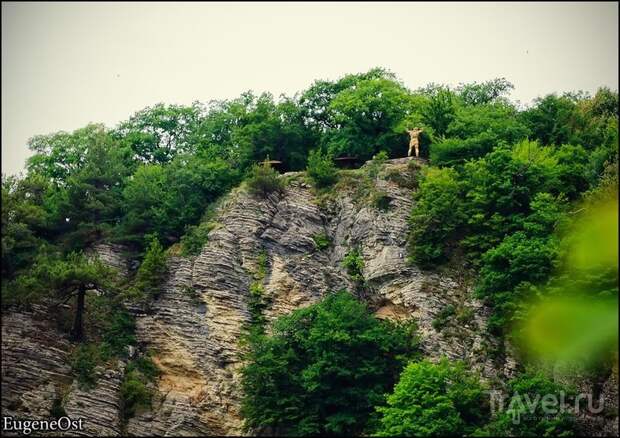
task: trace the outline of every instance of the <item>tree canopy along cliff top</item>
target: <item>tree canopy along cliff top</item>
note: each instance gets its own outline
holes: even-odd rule
[[[617,258],[618,92],[602,87],[593,96],[579,91],[542,96],[526,109],[509,100],[513,85],[503,78],[452,87],[434,84],[410,90],[391,71],[376,68],[332,81],[318,80],[292,97],[246,92],[237,98],[183,106],[159,103],[137,112],[113,128],[94,123],[77,130],[36,136],[28,142],[33,153],[22,176],[2,178],[2,214],[3,410],[15,415],[79,416],[91,421],[87,434],[161,435],[171,431],[193,435],[253,433],[271,434],[456,435],[556,435],[593,432],[617,434],[617,406],[610,395],[617,380],[618,284]],[[537,404],[531,413],[513,403],[494,413],[486,394],[491,389],[511,398],[564,394],[574,401],[573,385],[604,395],[607,410],[602,414],[572,409],[551,416]]]

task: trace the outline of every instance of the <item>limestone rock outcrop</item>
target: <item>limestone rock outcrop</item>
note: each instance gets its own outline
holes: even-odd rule
[[[73,377],[69,363],[69,356],[72,349],[67,337],[60,332],[49,316],[49,311],[43,306],[35,306],[32,310],[8,313],[2,316],[2,415],[23,419],[49,419],[55,402],[62,405],[67,415],[73,419],[83,419],[83,430],[65,434],[73,436],[113,436],[121,434],[119,389],[123,374],[123,364],[109,369],[100,368],[96,370],[99,376],[95,387],[87,390],[80,389]]]
[[[457,272],[432,273],[423,271],[406,263],[407,218],[412,206],[412,191],[380,177],[374,184],[390,198],[389,210],[382,211],[354,200],[352,194],[345,190],[320,209],[312,191],[297,175],[285,175],[291,179],[283,194],[272,194],[266,199],[258,199],[241,190],[234,191],[220,207],[216,219],[218,226],[209,234],[209,242],[198,256],[189,259],[177,257],[170,258],[170,276],[159,299],[151,306],[151,312],[138,317],[138,337],[145,349],[151,349],[162,372],[158,385],[158,396],[152,412],[142,414],[129,421],[127,432],[131,434],[157,434],[167,431],[177,434],[241,434],[239,370],[241,365],[239,340],[244,326],[250,317],[247,307],[250,283],[257,268],[257,258],[263,251],[267,256],[267,273],[263,285],[270,304],[265,313],[268,320],[314,302],[330,291],[355,288],[341,264],[343,258],[352,248],[358,248],[365,262],[364,277],[368,286],[363,298],[380,317],[399,318],[416,317],[422,337],[422,346],[431,357],[445,356],[467,360],[487,375],[496,375],[499,370],[476,349],[481,347],[485,321],[485,309],[470,297],[468,286]],[[471,308],[471,320],[457,330],[439,332],[432,327],[432,320],[450,302]],[[312,238],[320,234],[328,235],[333,243],[327,250],[319,251]],[[408,172],[407,160],[394,160],[387,165],[394,170]]]
[[[406,261],[407,220],[413,204],[412,186],[401,181],[415,179],[419,166],[411,166],[409,159],[389,160],[378,177],[372,178],[370,191],[381,192],[388,208],[377,209],[354,179],[355,171],[350,171],[351,184],[341,184],[333,196],[319,199],[300,174],[285,174],[286,189],[262,199],[251,196],[243,187],[233,190],[218,207],[215,217],[216,224],[200,254],[192,257],[169,256],[169,275],[158,298],[148,306],[130,309],[136,315],[138,350],[150,353],[161,373],[153,385],[154,395],[151,410],[139,412],[125,423],[121,421],[120,387],[125,365],[122,360],[98,371],[100,376],[94,389],[80,390],[72,375],[68,359],[73,347],[43,308],[2,313],[2,414],[47,419],[56,400],[60,400],[68,416],[85,418],[84,435],[174,436],[235,435],[244,433],[240,409],[241,396],[240,377],[243,327],[251,320],[248,308],[249,291],[262,258],[267,259],[262,285],[269,304],[264,313],[268,321],[297,308],[311,304],[329,292],[344,289],[355,291],[378,317],[395,319],[416,318],[424,353],[434,361],[442,356],[464,360],[487,377],[509,378],[517,365],[509,355],[504,363],[494,363],[487,351],[495,341],[484,336],[489,310],[471,296],[471,283],[464,270],[454,266],[440,271],[424,271]],[[119,245],[101,244],[91,252],[126,275],[132,270]],[[352,249],[357,249],[364,261],[365,288],[356,287],[341,262]],[[433,323],[449,305],[460,313],[440,329]],[[315,243],[316,236],[327,236],[332,244],[320,250]]]

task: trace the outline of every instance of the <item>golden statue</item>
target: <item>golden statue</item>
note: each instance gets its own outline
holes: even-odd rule
[[[419,139],[419,135],[424,131],[419,128],[415,128],[407,131],[410,136],[410,141],[409,145],[408,156],[412,156],[412,152],[415,152],[415,157],[419,157],[420,155],[419,144],[420,146]]]

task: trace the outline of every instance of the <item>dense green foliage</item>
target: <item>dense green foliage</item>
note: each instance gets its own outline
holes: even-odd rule
[[[123,381],[120,388],[122,419],[125,421],[134,416],[139,409],[149,409],[151,406],[153,387],[150,383],[159,376],[160,371],[149,356],[142,356],[127,363]]]
[[[311,178],[317,188],[327,187],[335,183],[337,179],[337,170],[331,155],[327,154],[322,154],[320,150],[312,150],[308,157],[308,163],[306,171],[308,176]]]
[[[143,235],[156,232],[166,243],[172,243],[178,240],[186,230],[186,226],[197,223],[209,204],[239,181],[237,171],[232,169],[229,164],[218,158],[209,159],[200,155],[193,156],[177,156],[169,165],[151,164],[140,166],[126,185],[123,191],[124,216],[120,222],[116,233],[120,240],[140,246],[143,242]]]
[[[363,273],[364,267],[364,261],[358,249],[356,248],[347,253],[342,261],[342,265],[346,270],[352,280],[361,285],[364,281]]]
[[[386,405],[377,408],[381,415],[375,436],[570,436],[575,435],[574,390],[555,382],[541,372],[530,371],[519,375],[508,381],[506,391],[489,392],[488,384],[483,384],[477,374],[468,370],[463,362],[450,362],[444,358],[438,363],[423,361],[410,363],[402,373],[393,393],[388,396]]]
[[[257,164],[253,165],[247,178],[247,182],[250,192],[256,196],[266,198],[270,193],[279,192],[283,190],[283,183],[279,176],[278,172],[269,165],[267,161],[266,161],[261,164]]]
[[[2,277],[3,283],[14,276],[18,271],[27,267],[34,261],[38,249],[44,242],[40,234],[45,228],[48,218],[48,213],[42,205],[44,195],[47,189],[47,181],[41,177],[30,177],[19,180],[13,177],[3,177],[2,182]]]
[[[167,274],[167,270],[166,261],[167,257],[162,246],[157,238],[152,236],[149,246],[142,262],[135,276],[133,285],[129,288],[129,292],[134,298],[141,299],[152,299],[159,295],[160,289]]]
[[[202,222],[198,225],[187,225],[185,234],[181,237],[182,253],[184,255],[198,255],[208,240],[208,235],[215,226],[212,222]]]
[[[376,436],[467,436],[489,420],[489,400],[484,387],[477,376],[467,371],[465,364],[459,362],[451,363],[444,359],[436,365],[428,361],[413,362],[406,367],[392,393],[387,397],[387,405],[376,408],[382,414]]]
[[[427,168],[423,175],[419,190],[416,194],[416,205],[410,217],[410,253],[414,261],[424,267],[446,258],[447,247],[458,237],[456,233],[460,224],[465,221],[465,215],[462,204],[462,190],[459,183],[457,174],[452,168]]]
[[[71,360],[72,369],[75,374],[80,385],[86,388],[92,387],[96,381],[95,367],[101,362],[101,352],[100,352],[97,344],[83,344],[78,346],[72,355]]]
[[[313,236],[313,240],[317,249],[320,251],[327,249],[332,243],[331,239],[328,235],[324,233],[323,233],[318,234]]]
[[[179,249],[182,255],[197,255],[207,241],[217,200],[241,183],[256,197],[278,196],[285,188],[285,180],[266,161],[278,160],[280,172],[306,170],[318,200],[336,195],[338,187],[351,186],[355,203],[388,211],[392,201],[387,191],[377,189],[374,180],[380,176],[417,193],[409,221],[408,246],[411,261],[428,270],[444,263],[460,263],[476,275],[475,294],[493,309],[488,326],[490,334],[504,336],[523,315],[532,299],[579,290],[607,305],[617,294],[617,268],[571,270],[579,275],[557,273],[572,251],[566,232],[580,217],[580,211],[594,211],[599,200],[617,197],[618,93],[603,87],[593,96],[581,92],[542,96],[523,109],[506,98],[513,86],[503,78],[451,87],[433,84],[409,91],[391,72],[377,68],[332,80],[318,80],[293,97],[247,92],[235,99],[187,105],[155,104],[138,112],[112,129],[94,123],[74,131],[35,136],[28,142],[32,153],[24,176],[2,176],[2,308],[43,303],[50,305],[60,328],[77,343],[69,361],[80,385],[92,386],[97,379],[96,367],[124,354],[134,342],[135,322],[125,308],[127,302],[147,303],[157,298],[166,277],[167,248]],[[270,302],[264,286],[269,259],[260,252],[248,291],[248,364],[244,371],[244,412],[248,428],[287,434],[470,434],[558,434],[570,430],[570,419],[563,417],[522,422],[518,428],[508,420],[518,408],[511,408],[483,426],[486,407],[480,398],[481,384],[459,364],[411,363],[385,406],[384,393],[391,392],[401,370],[415,350],[415,340],[409,329],[377,320],[347,293],[332,294],[322,302],[282,318],[269,328],[263,312]],[[128,365],[122,392],[125,420],[150,404],[150,380],[156,376],[154,368],[138,359]],[[139,261],[124,280],[88,254],[93,245],[103,242],[123,243],[130,258]],[[408,129],[423,128],[420,138],[421,155],[430,159],[430,166],[411,160],[407,172],[386,172],[385,160],[407,155]],[[527,375],[509,383],[511,392],[539,394],[560,389],[539,375]],[[436,330],[471,319],[471,310],[460,305],[444,307],[432,323]],[[341,264],[358,289],[367,288],[363,277],[364,261],[358,249],[352,249]],[[340,172],[333,163],[338,156],[371,161],[363,170]],[[318,251],[332,244],[326,235],[313,236]],[[605,245],[588,234],[598,249],[585,251],[594,259]]]
[[[538,100],[533,107],[520,112],[504,99],[464,96],[462,87],[452,91],[444,88],[434,91],[434,95],[451,93],[450,119],[444,130],[444,137],[431,146],[432,166],[423,171],[410,221],[409,252],[412,261],[423,267],[433,267],[450,259],[452,255],[465,253],[468,265],[479,272],[476,290],[494,309],[488,328],[495,334],[505,333],[520,306],[533,296],[532,286],[546,282],[557,267],[561,253],[559,234],[571,219],[570,211],[586,191],[599,183],[606,164],[617,167],[618,135],[618,94],[603,88],[593,97],[582,94],[558,96],[552,95]],[[489,96],[501,94],[488,91]]]
[[[495,416],[491,422],[476,432],[475,436],[539,436],[543,437],[554,436],[575,436],[575,414],[568,409],[560,407],[560,401],[564,401],[569,407],[574,407],[573,391],[553,381],[541,373],[532,372],[521,374],[508,382],[508,392],[503,404],[503,409]],[[550,406],[546,411],[545,406]]]
[[[398,326],[373,318],[365,306],[346,291],[329,295],[317,304],[301,309],[280,318],[273,324],[272,334],[258,336],[250,345],[247,365],[243,371],[244,398],[242,407],[247,429],[262,430],[272,433],[294,435],[341,434],[359,434],[366,430],[375,406],[382,403],[384,393],[392,388],[406,360],[415,356],[417,341],[411,325]]]
[[[410,104],[410,97],[405,88],[392,80],[381,78],[362,81],[339,93],[330,103],[328,110],[334,124],[341,129],[330,131],[325,141],[328,149],[335,155],[352,155],[364,160],[370,159],[373,155],[381,150],[389,151],[393,156],[402,156],[406,154],[407,137],[402,131],[400,124],[407,114]]]
[[[202,109],[198,103],[194,103],[192,106],[166,105],[160,103],[137,112],[127,121],[121,123],[115,131],[113,135],[129,147],[134,159],[142,163],[159,164],[164,164],[172,160],[175,156],[195,151],[195,142],[193,137],[200,119]]]

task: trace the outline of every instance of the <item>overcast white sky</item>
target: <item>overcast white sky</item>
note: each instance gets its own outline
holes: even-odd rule
[[[412,89],[431,82],[452,84],[505,77],[516,86],[511,98],[527,103],[541,94],[581,89],[592,92],[602,85],[618,89],[618,3],[273,3],[16,3],[2,2],[2,173],[19,173],[29,153],[26,144],[30,136],[64,130],[73,130],[92,122],[102,122],[111,127],[143,107],[159,102],[188,104],[195,100],[234,98],[247,89],[292,94],[307,87],[315,79],[334,79],[346,73],[361,72],[378,65],[392,70]]]

